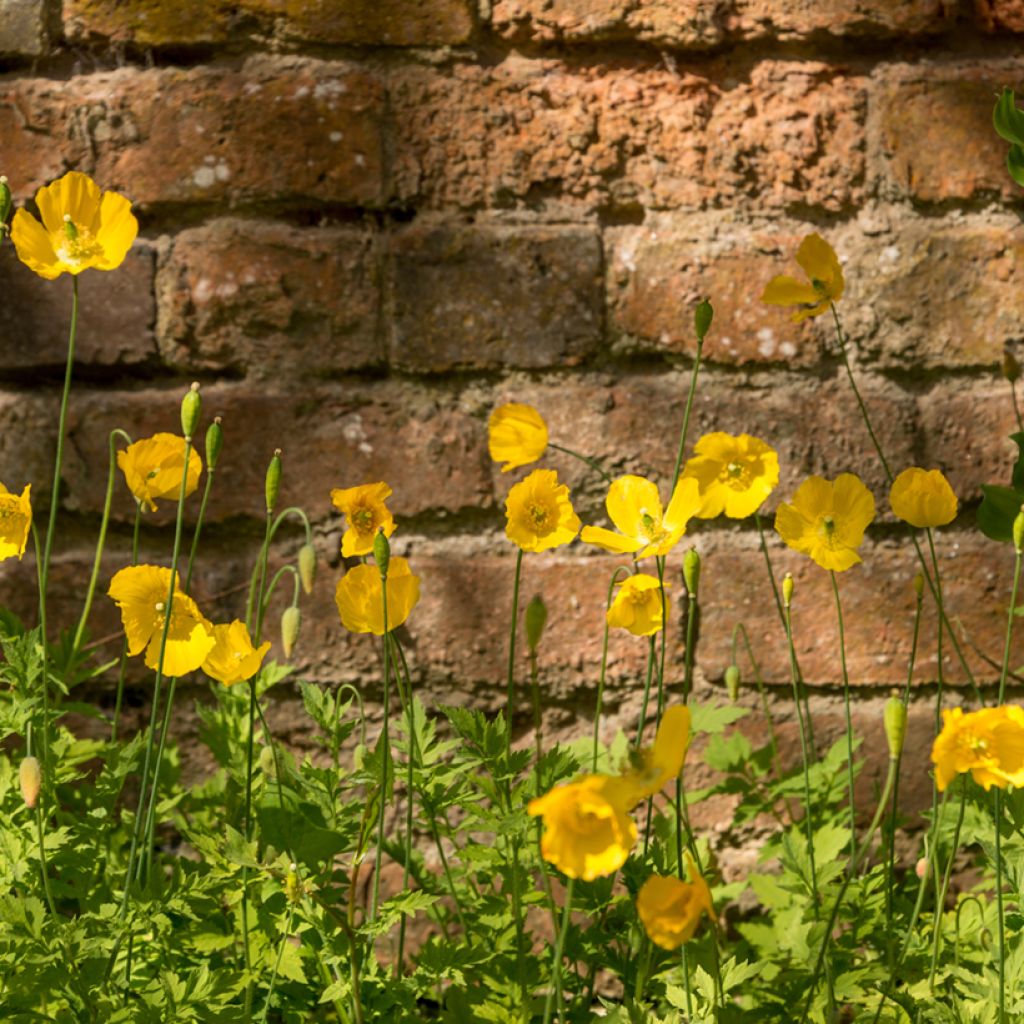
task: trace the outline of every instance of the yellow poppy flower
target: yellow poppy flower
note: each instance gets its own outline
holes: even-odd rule
[[[111,192],[101,193],[99,187],[87,175],[73,171],[37,192],[35,199],[42,219],[42,224],[22,208],[16,211],[11,228],[11,237],[20,260],[40,276],[53,280],[65,272],[76,275],[87,269],[112,270],[121,265],[137,235],[138,223],[131,211],[131,202],[122,195]]]
[[[157,670],[171,575],[171,569],[149,565],[122,568],[112,579],[108,594],[119,606],[128,643],[129,654],[134,656],[145,650],[145,663],[150,669]],[[212,624],[202,615],[193,599],[175,588],[162,672],[168,676],[181,676],[200,668],[215,645]]]
[[[344,557],[363,556],[372,552],[374,538],[382,527],[386,537],[390,537],[396,529],[395,520],[384,502],[394,492],[386,483],[378,482],[345,489],[332,489],[331,494],[332,503],[346,516],[348,527],[343,536],[341,552]]]
[[[16,555],[20,560],[24,554],[32,522],[32,512],[30,500],[31,485],[26,485],[20,496],[9,492],[4,485],[0,483],[0,561]]]
[[[662,601],[659,580],[647,574],[637,574],[626,578],[620,585],[614,600],[605,615],[609,626],[623,628],[636,636],[651,636],[663,627]],[[670,608],[666,596],[665,603],[666,616]]]
[[[862,541],[865,529],[875,516],[874,497],[856,475],[847,473],[838,475],[834,483],[817,476],[811,476],[801,484],[794,495],[792,504],[781,504],[776,515],[775,528],[788,546],[807,555],[825,570],[844,571],[861,561],[856,549]]]
[[[709,887],[698,871],[691,856],[686,853],[688,872],[693,881],[688,883],[674,877],[650,876],[640,889],[636,901],[637,912],[651,941],[665,950],[676,950],[693,937],[704,913],[714,920],[714,908]]]
[[[935,766],[936,786],[943,792],[957,775],[970,771],[974,780],[988,790],[994,785],[1001,788],[1011,785],[1018,787],[1024,786],[1024,708],[1013,705],[985,708],[965,714],[961,708],[943,710],[943,727],[933,744],[931,758]]]
[[[349,570],[337,584],[335,597],[342,624],[351,632],[384,635],[383,594],[379,569],[376,565],[360,564]],[[392,557],[389,564],[387,582],[387,619],[388,631],[395,629],[404,623],[420,598],[420,578],[412,574],[407,559],[400,557]]]
[[[948,524],[957,515],[958,501],[950,483],[939,470],[926,470],[913,466],[900,473],[891,486],[889,498],[893,513],[902,520],[916,527],[936,527]]]
[[[506,463],[500,471],[507,472],[536,461],[543,455],[548,443],[548,432],[546,423],[538,411],[527,404],[509,403],[494,409],[489,420],[489,451],[493,461]]]
[[[538,552],[571,542],[579,532],[581,524],[571,505],[568,486],[559,484],[556,471],[537,469],[511,488],[506,500],[506,536],[524,551]]]
[[[758,510],[778,483],[779,465],[777,453],[762,440],[747,434],[733,436],[720,431],[703,435],[695,445],[694,456],[687,461],[682,476],[697,480],[703,505],[697,515],[701,518],[713,518],[723,513],[728,517],[740,519],[751,515]]]
[[[803,238],[795,259],[808,277],[807,283],[785,275],[774,277],[766,287],[762,295],[762,301],[768,304],[786,306],[797,305],[801,307],[791,315],[794,322],[826,312],[832,303],[841,299],[844,289],[844,279],[839,261],[832,247],[816,232]]]
[[[689,520],[698,514],[702,504],[698,483],[692,478],[680,479],[664,513],[657,486],[645,478],[634,475],[624,475],[610,485],[605,502],[608,515],[620,533],[599,527],[584,527],[580,537],[583,542],[594,544],[614,553],[634,553],[637,558],[667,555],[685,533]]]
[[[139,503],[149,511],[157,509],[156,499],[178,500],[181,488],[185,446],[184,437],[162,432],[133,443],[117,453],[117,463],[124,475],[127,485]],[[202,469],[202,459],[193,447],[190,451],[186,483],[186,497],[196,490]]]
[[[268,640],[255,649],[248,630],[242,620],[235,620],[229,624],[217,624],[212,627],[215,644],[202,665],[203,672],[220,683],[227,686],[250,679],[258,672],[271,645]]]
[[[681,772],[690,740],[691,714],[687,705],[675,705],[664,710],[653,746],[632,753],[632,765],[622,778],[628,789],[630,795],[627,803],[630,807],[660,792],[666,784],[678,778]]]
[[[626,860],[637,838],[636,825],[628,815],[626,803],[628,790],[621,779],[602,775],[589,775],[573,782],[557,786],[542,797],[532,800],[527,809],[530,816],[543,816],[544,830],[541,841],[542,857],[571,878],[580,878],[587,881],[614,873]]]

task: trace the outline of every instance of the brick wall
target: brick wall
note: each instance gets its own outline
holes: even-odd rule
[[[842,306],[864,392],[897,468],[915,462],[946,470],[965,508],[939,542],[951,607],[978,648],[997,656],[1009,576],[1008,551],[980,538],[972,522],[980,483],[1006,474],[1013,410],[996,367],[1005,346],[1024,345],[1024,209],[989,121],[995,90],[1024,83],[1024,3],[1014,0],[461,0],[65,0],[0,0],[0,165],[20,201],[70,167],[135,200],[142,237],[121,271],[83,278],[79,378],[73,398],[55,604],[67,612],[85,574],[105,482],[106,431],[175,429],[178,397],[191,379],[203,380],[207,411],[223,413],[227,446],[212,507],[198,596],[231,611],[259,539],[263,466],[275,445],[285,449],[284,499],[310,511],[325,565],[297,658],[315,679],[376,680],[374,645],[341,631],[332,602],[341,526],[328,501],[330,487],[383,478],[395,488],[396,550],[414,557],[424,596],[407,632],[419,682],[435,699],[500,705],[513,558],[501,532],[507,484],[486,456],[486,415],[510,398],[534,403],[550,421],[554,438],[602,458],[615,471],[670,473],[693,349],[691,306],[707,293],[717,308],[696,410],[698,428],[757,433],[779,449],[784,474],[771,508],[808,473],[860,472],[885,509],[885,485],[840,369],[825,318],[798,326],[758,301],[766,279],[787,269],[799,238],[811,229],[827,234],[844,260],[849,287]],[[0,254],[0,480],[45,495],[70,287],[34,278],[4,245]],[[851,669],[864,728],[876,731],[881,694],[905,678],[916,566],[891,517],[883,513],[865,545],[863,566],[843,575]],[[578,731],[590,713],[610,559],[576,548],[526,559],[525,596],[543,589],[552,614],[540,663],[553,726]],[[735,621],[747,623],[769,680],[785,695],[787,668],[753,529],[712,522],[693,531],[707,564],[698,661],[705,689],[719,686]],[[825,574],[776,545],[778,569],[796,574],[798,647],[823,720],[836,721],[834,623]],[[610,703],[633,716],[645,644],[612,637]],[[603,489],[573,461],[553,456],[586,522],[600,517]],[[4,599],[31,609],[32,569],[4,565]],[[120,491],[109,568],[118,568],[130,533],[131,504]],[[152,558],[167,558],[166,515],[146,524],[143,546]],[[936,676],[933,615],[926,624],[918,675],[923,686]],[[117,623],[101,598],[95,630],[114,634]],[[933,711],[926,699],[915,710],[922,746]],[[278,719],[287,730],[295,710],[282,698]],[[677,621],[670,664],[680,665]]]

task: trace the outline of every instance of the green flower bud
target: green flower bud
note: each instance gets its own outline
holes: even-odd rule
[[[546,605],[541,595],[535,595],[528,604],[525,613],[525,623],[528,646],[531,652],[536,652],[542,637],[546,624],[548,613]]]
[[[272,748],[269,746],[263,746],[260,752],[259,759],[259,766],[264,776],[272,779],[276,778],[276,762]]]
[[[683,575],[688,593],[693,599],[697,596],[699,584],[701,567],[701,560],[699,554],[695,548],[691,548],[686,551],[683,561]]]
[[[697,305],[695,312],[695,326],[698,342],[703,342],[712,324],[713,318],[713,308],[710,302],[706,298]]]
[[[922,573],[918,572],[915,576],[913,582],[914,593],[919,601],[923,596],[925,585],[925,580]]]
[[[791,573],[786,572],[782,584],[783,603],[787,609],[791,606],[794,588],[794,581]]]
[[[208,471],[212,471],[216,469],[223,443],[222,420],[221,416],[216,416],[208,427],[205,437],[206,458]]]
[[[1020,364],[1010,351],[1006,350],[1003,355],[1001,367],[1002,373],[1005,379],[1011,383],[1015,383],[1020,378],[1021,372]]]
[[[186,439],[191,439],[198,425],[201,409],[200,386],[198,382],[193,382],[189,390],[183,398],[181,406],[181,421],[183,433]]]
[[[282,647],[286,658],[290,659],[296,642],[298,638],[301,624],[301,612],[297,606],[289,606],[283,613],[281,619],[281,635]]]
[[[1024,549],[1024,507],[1016,517],[1013,524],[1012,534],[1015,550],[1020,554]]]
[[[39,761],[32,755],[23,759],[19,768],[20,787],[25,805],[29,808],[35,808],[37,803],[41,787],[41,769]]]
[[[353,752],[353,769],[356,771],[360,771],[364,765],[366,752],[366,748],[364,744],[361,743],[356,745]]]
[[[887,739],[890,759],[895,759],[899,757],[903,747],[907,726],[907,710],[900,698],[892,697],[887,701],[884,711],[884,726]]]
[[[307,543],[300,548],[298,556],[298,570],[301,583],[306,595],[312,594],[316,575],[317,559],[316,551],[312,544]]]
[[[267,469],[265,481],[265,491],[266,507],[268,514],[272,513],[277,502],[280,486],[282,470],[281,449],[276,449]]]
[[[725,683],[730,700],[734,702],[738,699],[741,680],[741,676],[739,668],[734,664],[730,664],[725,671],[724,678]]]
[[[380,527],[373,540],[373,554],[382,579],[386,579],[388,572],[390,561],[390,545],[384,531],[384,527]]]
[[[0,237],[2,237],[6,230],[7,221],[13,204],[11,192],[8,184],[8,180],[6,176],[0,174]]]

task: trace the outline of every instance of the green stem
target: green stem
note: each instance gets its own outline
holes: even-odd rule
[[[670,498],[674,492],[681,473],[690,420],[696,392],[704,339],[698,335],[694,364],[691,375],[691,379],[681,427],[676,460],[670,492]]]
[[[509,636],[509,646],[507,666],[507,688],[506,715],[507,729],[505,751],[506,761],[509,757],[510,753],[514,714],[515,692],[515,658],[523,552],[522,548],[517,548],[517,555],[514,575],[512,609],[512,613]]]
[[[1014,623],[1016,617],[1015,613],[1018,597],[1022,563],[1022,550],[1018,548],[1015,552],[1015,559],[1013,580],[1010,603],[1008,612],[1003,657],[1000,675],[998,693],[998,704],[1001,705],[1004,701],[1011,654],[1011,646]]]
[[[934,992],[934,981],[937,968],[941,935],[942,915],[958,848],[961,830],[965,814],[967,788],[965,784],[961,784],[961,798],[958,816],[945,869],[939,891],[936,896],[935,915],[932,942],[932,954],[928,980],[930,992]],[[939,853],[936,847],[935,860]]]
[[[619,574],[623,572],[629,575],[628,567],[619,566],[613,573],[609,584],[606,603],[606,613],[603,631],[602,651],[597,693],[593,735],[592,772],[596,773],[597,768],[600,728],[604,690],[606,681],[608,647],[610,627],[607,621],[607,613],[612,603],[614,590],[619,578]]]
[[[561,927],[558,934],[555,946],[552,973],[552,986],[547,995],[543,1020],[543,1024],[551,1024],[552,1015],[556,998],[561,998],[561,977],[563,953],[566,939],[570,924],[570,918],[575,879],[570,878],[567,885]]]
[[[771,759],[777,780],[782,780],[782,773],[779,761],[778,742],[774,721],[762,674],[744,623],[740,622],[734,629],[732,658],[735,665],[737,661],[735,639],[738,632],[743,638],[744,644],[754,675],[756,686],[768,729]]]
[[[847,772],[850,826],[850,869],[852,873],[857,854],[856,837],[856,812],[854,790],[855,777],[853,751],[853,734],[848,670],[845,649],[845,629],[839,590],[835,571],[829,571],[837,614],[838,636],[843,687],[847,756]]]
[[[194,530],[186,572],[184,591],[187,595],[191,593],[191,584],[196,558],[201,531],[204,524],[207,507],[215,476],[215,468],[207,467],[207,471],[203,494]]]
[[[145,820],[144,837],[138,875],[140,880],[148,876],[148,872],[151,862],[153,838],[155,827],[155,816],[156,800],[159,784],[161,766],[170,724],[170,719],[177,679],[172,677],[170,681],[157,750],[153,767],[153,781]]]
[[[380,786],[377,842],[375,852],[370,923],[374,923],[378,916],[380,893],[380,881],[384,843],[385,814],[387,805],[388,768],[390,759],[389,721],[390,713],[390,646],[387,642],[388,630],[387,571],[381,571],[382,621],[384,641],[383,654],[384,693],[382,715],[383,719],[381,735],[378,744],[381,762],[380,771]]]
[[[656,643],[654,635],[649,638],[649,647],[645,682],[639,718],[637,726],[637,732],[635,746],[638,750],[642,745],[646,722],[647,713],[656,657]]]
[[[284,955],[285,945],[290,939],[294,914],[294,905],[289,910],[288,920],[280,943],[277,957],[272,972],[266,998],[260,1018],[261,1024],[266,1024],[276,981]]]
[[[127,671],[128,647],[127,637],[122,645],[122,651],[119,664],[117,690],[111,726],[111,743],[116,742],[117,732],[124,691]],[[134,521],[131,563],[135,567],[138,563],[139,541],[141,518],[141,504],[136,501],[136,509]]]
[[[254,754],[254,740],[257,703],[256,683],[255,677],[249,680],[249,700],[248,730],[246,748],[246,775],[244,809],[244,833],[247,843],[251,836],[252,808],[252,785]],[[248,920],[248,868],[244,865],[243,870],[241,890],[241,918],[243,937],[243,950],[246,975],[246,986],[244,1000],[244,1017],[247,1022],[251,1019],[252,1005],[254,994],[254,980],[252,974],[252,959]]]
[[[1021,411],[1019,406],[1015,382],[1011,381],[1009,383],[1015,417],[1018,427],[1018,431],[1024,432],[1024,419],[1022,419]]]
[[[998,1024],[1006,1024],[1006,955],[1003,886],[1003,861],[1001,847],[1001,825],[1003,816],[1002,801],[1002,789],[997,787],[994,796],[995,865],[998,932]]]
[[[611,483],[612,478],[595,460],[576,451],[549,441],[548,447],[561,452],[577,459],[599,474],[606,483]]]

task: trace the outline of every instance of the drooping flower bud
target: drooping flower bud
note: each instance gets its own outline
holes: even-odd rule
[[[186,439],[191,439],[198,425],[201,409],[200,384],[194,381],[182,401],[181,408],[181,421],[183,433]]]
[[[1010,350],[1005,350],[1003,355],[1001,367],[1002,373],[1005,379],[1012,384],[1016,382],[1020,377],[1021,373],[1021,368],[1019,362]]]
[[[697,306],[695,310],[695,326],[698,342],[703,342],[712,324],[713,318],[713,308],[709,300],[703,299]]]
[[[734,702],[738,699],[741,680],[741,675],[738,666],[734,664],[730,664],[725,670],[724,679],[729,698]]]
[[[276,778],[276,762],[273,750],[270,746],[263,746],[260,752],[259,759],[259,766],[264,776],[271,779]]]
[[[528,646],[531,652],[535,653],[539,646],[546,624],[548,613],[546,605],[541,595],[535,595],[527,605],[525,613],[525,623]]]
[[[901,699],[897,697],[892,697],[887,701],[884,711],[884,724],[890,759],[894,760],[899,757],[903,747],[907,726],[907,710]]]
[[[787,609],[791,606],[794,588],[794,581],[791,573],[786,572],[782,584],[783,603]]]
[[[223,443],[222,416],[216,416],[208,427],[205,437],[206,458],[208,470],[212,472],[216,469]]]
[[[1016,552],[1021,553],[1024,549],[1024,507],[1016,517],[1013,524],[1012,533],[1013,540]]]
[[[380,527],[374,537],[373,544],[373,554],[382,579],[387,578],[390,561],[390,545],[383,527]]]
[[[41,769],[39,761],[33,755],[23,758],[19,768],[20,787],[25,805],[29,808],[35,808],[37,803],[41,787]]]
[[[265,491],[266,507],[268,515],[273,512],[277,502],[280,487],[282,468],[281,449],[276,449],[268,466],[265,479]]]
[[[312,544],[306,543],[300,549],[298,555],[298,570],[301,583],[306,595],[312,594],[316,575],[317,559],[316,551]]]
[[[683,575],[687,590],[691,598],[696,598],[698,591],[701,567],[701,560],[699,554],[695,548],[691,548],[686,551],[683,561]]]
[[[298,638],[301,624],[301,612],[297,606],[289,606],[283,613],[281,619],[281,635],[282,647],[286,658],[290,659],[296,642]]]

